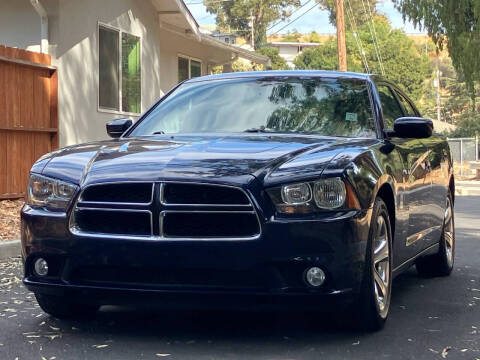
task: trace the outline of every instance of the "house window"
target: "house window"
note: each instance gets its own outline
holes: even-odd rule
[[[136,36],[106,26],[100,25],[99,28],[99,109],[108,110],[137,114],[141,112],[141,46],[140,38]]]
[[[202,70],[202,65],[201,61],[191,58],[183,56],[178,56],[178,81],[181,82],[188,79],[201,76]]]

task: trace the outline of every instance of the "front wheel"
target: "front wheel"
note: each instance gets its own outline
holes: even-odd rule
[[[392,240],[391,225],[388,210],[385,203],[381,198],[377,198],[374,204],[370,228],[363,279],[359,297],[353,309],[355,316],[356,327],[369,331],[375,331],[379,330],[383,327],[388,316],[390,304],[392,283]]]
[[[83,319],[93,317],[98,310],[100,306],[94,305],[83,304],[77,303],[59,296],[54,296],[35,293],[35,296],[40,307],[43,311],[57,318],[62,319]]]
[[[446,208],[444,216],[443,227],[441,237],[439,241],[439,252],[436,254],[417,259],[416,266],[417,272],[422,276],[432,277],[435,276],[448,276],[452,272],[454,264],[455,246],[454,210],[453,205],[452,194],[449,192],[447,196],[446,204]]]

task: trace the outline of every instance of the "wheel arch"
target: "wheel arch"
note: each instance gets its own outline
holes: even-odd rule
[[[395,204],[395,197],[392,185],[388,181],[384,181],[379,187],[376,193],[375,198],[380,197],[386,204],[389,215],[392,234],[392,241],[394,241],[395,227],[396,223],[395,218],[396,213]]]

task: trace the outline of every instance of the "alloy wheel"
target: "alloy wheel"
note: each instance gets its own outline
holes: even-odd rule
[[[449,267],[453,267],[453,261],[454,237],[454,231],[453,214],[450,197],[447,197],[447,204],[445,212],[444,221],[444,226],[443,231],[445,242],[445,251],[447,262]]]
[[[390,289],[390,276],[389,235],[386,221],[384,216],[382,215],[377,218],[377,232],[374,241],[373,268],[374,266],[374,286],[376,302],[379,313],[384,318],[388,312]]]

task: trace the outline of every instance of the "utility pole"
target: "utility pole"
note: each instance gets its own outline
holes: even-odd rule
[[[345,36],[344,12],[343,4],[343,0],[336,0],[336,12],[337,34],[338,55],[339,71],[347,71],[346,45]]]
[[[251,29],[251,45],[254,50],[255,48],[254,31],[254,17],[252,12],[251,17],[251,22],[250,20]]]

